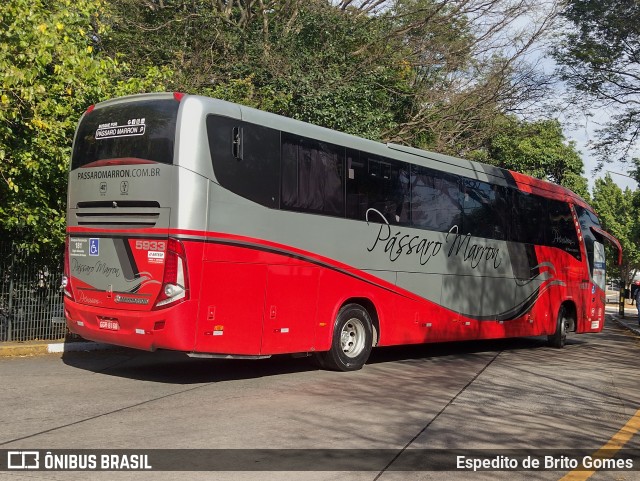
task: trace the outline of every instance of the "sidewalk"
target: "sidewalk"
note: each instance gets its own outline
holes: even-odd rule
[[[621,326],[633,332],[638,335],[640,335],[640,326],[638,320],[638,312],[635,305],[625,304],[624,318],[620,316],[618,304],[608,304],[605,309],[605,313]]]
[[[67,341],[63,340],[51,341],[36,341],[14,342],[0,342],[0,357],[8,357],[29,356],[49,354],[56,354],[70,352],[94,351],[97,350],[116,349],[117,346],[106,344],[102,344],[89,341]]]

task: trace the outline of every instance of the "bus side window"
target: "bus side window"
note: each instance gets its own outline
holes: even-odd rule
[[[367,220],[373,222],[396,224],[408,224],[410,219],[409,204],[409,166],[405,163],[352,150],[347,151],[347,217],[359,220]]]
[[[506,200],[506,188],[501,186],[470,179],[463,179],[464,211],[463,230],[465,234],[469,233],[474,236],[503,240],[507,240],[509,225],[508,216],[509,212]]]
[[[548,200],[549,209],[548,213],[550,221],[545,224],[548,230],[547,235],[548,245],[562,249],[580,260],[580,251],[576,228],[572,213],[568,204],[565,202],[553,200]]]
[[[286,133],[282,133],[282,157],[281,166],[282,194],[282,207],[286,209],[344,217],[344,148],[329,144]]]
[[[347,187],[346,208],[346,217],[358,220],[365,220],[366,212],[368,208],[368,188],[366,184],[367,178],[367,170],[366,161],[360,161],[360,152],[348,149],[346,160],[347,181],[346,183]],[[377,223],[382,219],[376,219]]]
[[[419,228],[447,233],[453,226],[461,227],[462,211],[461,196],[458,177],[453,175],[418,166],[412,166],[411,179],[411,212],[412,225]]]
[[[547,199],[515,189],[512,189],[512,211],[511,240],[517,242],[541,245],[546,245],[546,230],[545,225],[548,221],[548,212]]]
[[[222,116],[209,115],[206,121],[209,146],[213,164],[214,172],[219,183],[225,188],[243,197],[268,207],[276,208],[279,204],[279,194],[280,132],[260,125],[253,124]]]

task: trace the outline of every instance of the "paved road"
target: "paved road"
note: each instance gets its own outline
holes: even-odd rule
[[[0,393],[0,449],[156,449],[187,448],[378,449],[393,450],[377,470],[365,472],[214,472],[90,473],[68,472],[0,472],[0,480],[133,479],[155,480],[176,479],[354,479],[358,480],[559,479],[572,469],[540,472],[398,472],[389,464],[397,454],[396,465],[414,449],[486,449],[499,455],[502,449],[557,449],[556,454],[574,448],[595,452],[612,438],[619,440],[620,429],[631,421],[640,407],[639,365],[640,343],[636,335],[609,322],[601,335],[573,336],[563,351],[549,348],[541,338],[378,349],[361,372],[341,373],[315,370],[303,359],[277,358],[259,361],[233,361],[190,359],[176,352],[150,353],[128,350],[0,359],[2,386]],[[626,472],[596,472],[590,480],[640,480],[640,471]],[[625,441],[625,448],[640,448],[638,434]]]

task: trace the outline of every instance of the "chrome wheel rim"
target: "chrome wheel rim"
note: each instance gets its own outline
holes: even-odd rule
[[[340,337],[342,350],[345,355],[350,358],[355,358],[363,351],[365,346],[366,332],[363,322],[357,318],[350,318],[343,326]]]

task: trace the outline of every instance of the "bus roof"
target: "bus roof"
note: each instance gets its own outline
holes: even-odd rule
[[[272,128],[330,143],[367,152],[371,154],[395,159],[439,170],[445,170],[467,177],[481,179],[487,177],[489,181],[502,185],[515,187],[521,190],[557,200],[568,201],[591,209],[584,199],[567,188],[551,182],[487,164],[407,146],[389,143],[386,144],[319,126],[272,113],[218,99],[195,95],[168,93],[152,93],[133,95],[109,100],[96,104],[95,108],[129,101],[173,98],[179,101],[187,99],[201,103],[204,112],[225,115],[239,111],[243,121],[265,125]]]

